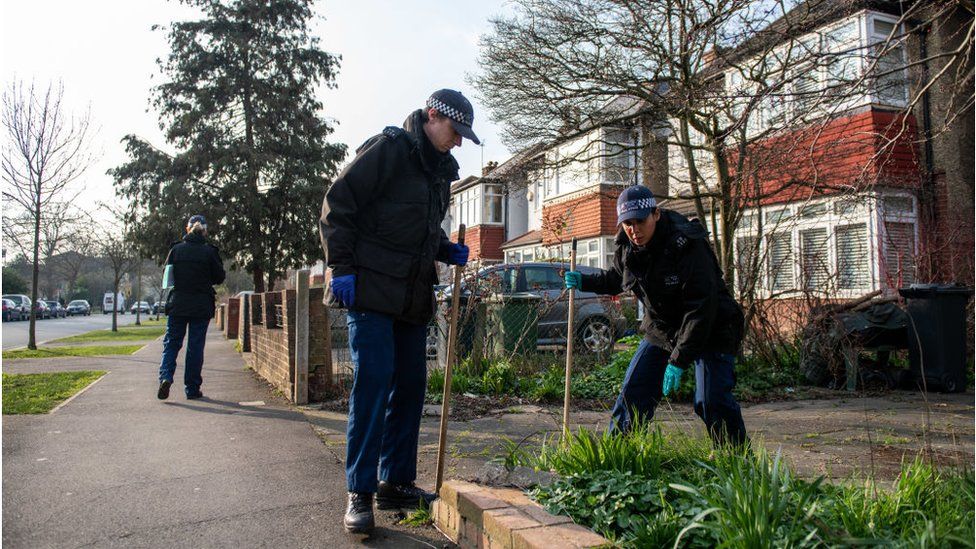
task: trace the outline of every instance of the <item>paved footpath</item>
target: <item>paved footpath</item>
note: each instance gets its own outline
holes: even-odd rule
[[[203,400],[187,401],[178,382],[167,401],[156,400],[156,375],[162,340],[156,340],[132,356],[120,357],[4,361],[3,372],[12,373],[88,369],[110,372],[53,414],[3,416],[2,542],[4,547],[234,547],[442,547],[448,542],[431,528],[413,529],[395,525],[396,516],[379,513],[377,530],[369,537],[346,535],[340,523],[345,504],[344,468],[304,417],[243,366],[241,356],[213,327],[208,337],[204,369]],[[182,364],[176,375],[181,382]]]

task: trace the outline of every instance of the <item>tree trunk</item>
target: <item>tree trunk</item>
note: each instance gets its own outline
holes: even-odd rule
[[[115,279],[113,286],[113,298],[112,325],[111,332],[118,332],[117,318],[119,306],[118,301],[120,279]]]
[[[263,269],[259,267],[255,267],[252,273],[252,281],[254,285],[254,293],[262,293],[265,291],[264,278],[264,273]]]
[[[29,330],[28,349],[33,350],[37,350],[36,339],[36,306],[38,295],[39,266],[38,263],[39,257],[41,213],[40,210],[40,197],[39,193],[35,202],[34,220],[35,222],[34,233],[33,260],[32,271],[31,302],[31,307],[29,321]]]

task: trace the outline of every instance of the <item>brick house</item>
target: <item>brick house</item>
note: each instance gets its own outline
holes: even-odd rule
[[[877,290],[887,291],[917,281],[956,281],[973,284],[973,111],[972,104],[940,135],[931,138],[931,119],[948,108],[937,87],[919,94],[914,69],[935,52],[951,50],[972,18],[962,11],[923,30],[901,21],[894,4],[836,2],[845,8],[825,11],[816,26],[788,40],[820,52],[831,62],[792,68],[792,79],[778,100],[763,105],[749,132],[799,113],[801,120],[755,145],[772,153],[755,172],[760,185],[754,207],[744,211],[734,239],[737,272],[748,272],[747,265],[759,266],[747,277],[738,276],[740,287],[751,283],[760,297],[791,297],[811,292],[846,299]],[[534,147],[453,186],[451,213],[444,227],[456,232],[458,217],[470,227],[468,240],[474,260],[515,262],[567,257],[567,242],[579,238],[579,263],[606,268],[613,253],[616,197],[624,186],[644,183],[660,196],[688,196],[687,165],[680,147],[666,144],[669,124],[655,124],[643,106],[623,99],[607,107],[634,112],[627,125],[596,128],[556,145]],[[718,69],[717,80],[728,91],[742,84],[741,69],[749,65],[748,53],[742,55],[732,69]],[[837,71],[863,83],[836,100],[828,93]],[[688,200],[672,199],[663,204],[688,214],[695,212]]]

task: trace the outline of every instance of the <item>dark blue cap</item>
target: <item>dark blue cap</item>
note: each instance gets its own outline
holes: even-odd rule
[[[657,204],[652,192],[646,187],[640,185],[637,185],[626,188],[618,197],[617,204],[618,225],[622,224],[625,220],[636,219],[642,220],[649,216],[657,206]]]
[[[207,222],[204,216],[199,214],[197,214],[190,217],[187,223],[187,226],[190,226],[198,222],[204,226],[206,226]]]
[[[474,115],[472,106],[469,100],[463,96],[461,92],[449,89],[442,89],[432,93],[426,104],[428,108],[433,108],[443,115],[450,119],[455,130],[460,135],[480,145],[480,141],[473,131],[472,127]]]

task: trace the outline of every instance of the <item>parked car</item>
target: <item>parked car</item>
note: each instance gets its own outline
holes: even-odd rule
[[[53,313],[49,305],[43,300],[39,300],[34,303],[35,317],[38,319],[47,319],[51,318]]]
[[[85,300],[72,300],[68,305],[66,309],[68,314],[72,316],[79,315],[86,316],[90,316],[91,312],[91,305]]]
[[[138,301],[131,306],[130,311],[134,315],[137,311],[137,310],[143,314],[148,314],[152,311],[147,301]]]
[[[65,307],[58,301],[54,300],[45,300],[44,302],[47,304],[51,311],[52,318],[63,318],[67,316],[67,311]]]
[[[155,301],[152,306],[152,314],[156,314],[165,313],[165,303],[161,301]]]
[[[565,287],[563,275],[570,265],[563,263],[537,263],[502,264],[487,267],[478,272],[475,293],[476,298],[482,298],[492,294],[510,295],[516,293],[528,293],[541,298],[537,345],[565,345],[568,305],[568,300],[563,293]],[[627,329],[627,320],[621,312],[618,298],[578,291],[576,295],[576,340],[581,350],[592,352],[603,352],[611,350],[616,339],[624,335]],[[468,289],[469,280],[462,283],[462,303],[466,303],[473,293]],[[585,274],[594,274],[599,270],[586,266],[578,266],[577,270]],[[440,293],[445,297],[450,296],[452,288],[446,286]]]
[[[13,320],[20,320],[21,316],[20,310],[12,300],[6,299],[2,299],[2,321],[7,322]]]
[[[30,315],[31,305],[31,300],[28,296],[21,294],[7,294],[2,296],[2,299],[6,299],[12,301],[19,312],[19,319],[24,320],[28,319]]]

